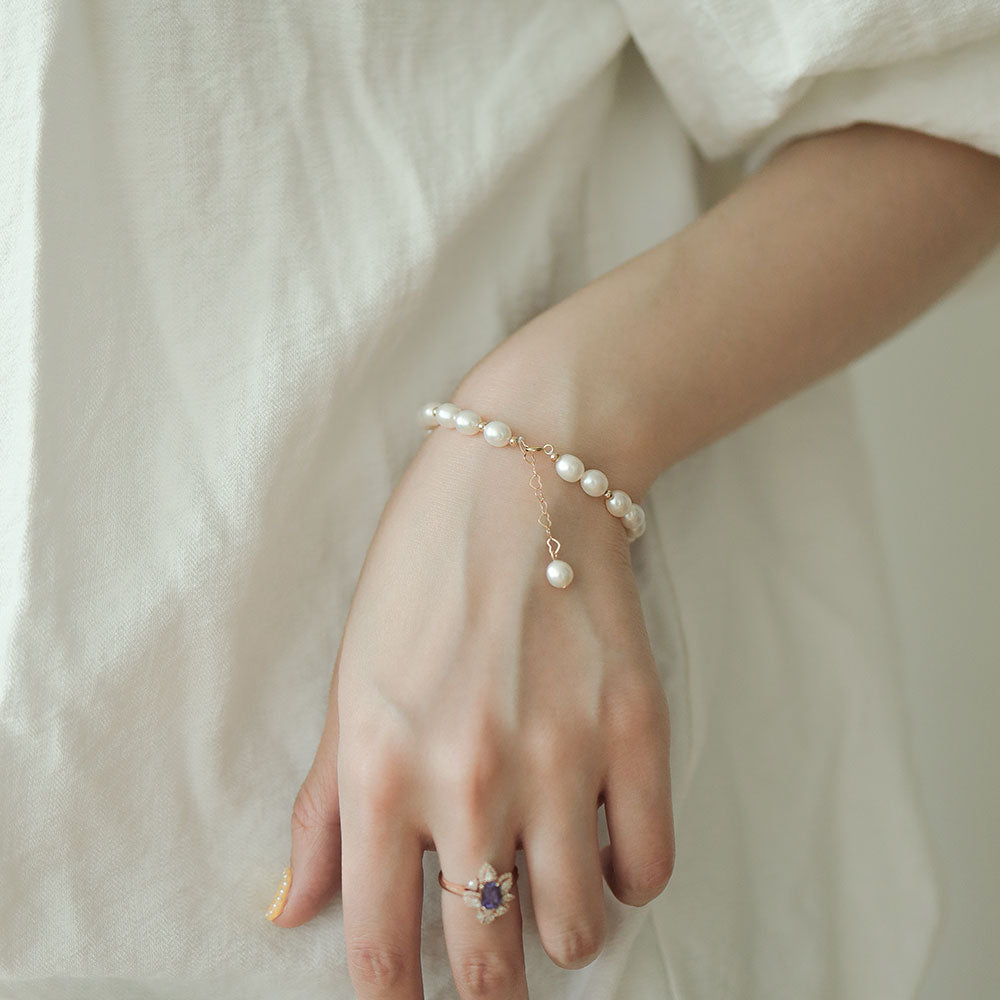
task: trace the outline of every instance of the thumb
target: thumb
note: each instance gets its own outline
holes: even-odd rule
[[[331,697],[329,713],[316,756],[294,802],[291,818],[291,843],[290,882],[288,870],[267,913],[268,919],[281,927],[296,927],[312,919],[328,904],[340,887],[341,867],[341,841],[337,770],[337,754],[338,732],[336,699]]]

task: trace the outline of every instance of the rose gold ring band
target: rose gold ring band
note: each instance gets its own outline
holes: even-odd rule
[[[464,885],[452,882],[444,878],[443,871],[439,870],[438,881],[442,889],[450,893],[460,896],[467,905],[477,910],[477,919],[484,924],[488,924],[507,912],[514,900],[513,888],[518,876],[518,870],[515,864],[510,872],[499,874],[493,866],[487,863],[480,868],[477,878],[470,880]]]
[[[464,895],[467,889],[473,888],[476,884],[474,880],[470,883],[462,884],[457,883],[444,879],[443,872],[439,870],[438,881],[441,887],[446,890],[457,895]],[[511,870],[512,884],[517,883],[518,873],[517,865]]]

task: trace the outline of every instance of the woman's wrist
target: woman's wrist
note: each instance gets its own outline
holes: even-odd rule
[[[624,490],[638,503],[661,471],[654,454],[645,444],[651,432],[640,409],[632,405],[637,387],[627,367],[601,363],[601,355],[608,349],[605,332],[586,334],[578,327],[574,332],[561,309],[571,301],[567,299],[531,320],[475,365],[452,392],[452,401],[476,410],[484,420],[500,419],[532,445],[552,444],[557,453],[580,457],[586,468],[605,472],[612,488]]]
[[[730,196],[679,233],[611,270],[532,319],[480,361],[453,392],[454,402],[503,419],[529,439],[578,455],[588,466],[603,469],[614,484],[639,501],[664,469],[857,357],[925,308],[995,245],[1000,226],[997,198],[1000,162],[977,151],[923,135],[880,126],[858,126],[793,142]]]

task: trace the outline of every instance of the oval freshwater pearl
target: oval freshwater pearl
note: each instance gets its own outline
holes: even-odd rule
[[[645,514],[644,510],[639,504],[633,503],[631,507],[623,517],[623,522],[626,528],[632,531],[645,527]]]
[[[606,475],[600,471],[595,469],[585,470],[580,480],[580,484],[584,492],[590,496],[595,497],[603,495],[608,489],[608,480]]]
[[[459,407],[453,403],[449,402],[437,405],[437,421],[440,426],[448,428],[454,428],[455,424],[455,418],[459,412]]]
[[[438,425],[437,419],[433,409],[439,404],[433,401],[419,408],[419,414],[418,418],[421,426],[427,428],[431,428]]]
[[[498,447],[503,447],[508,444],[512,433],[511,428],[505,423],[499,420],[491,420],[483,427],[483,437],[489,444]]]
[[[555,464],[555,469],[558,476],[565,481],[573,483],[580,481],[585,471],[585,467],[582,461],[576,456],[569,454],[563,454],[557,460]]]
[[[566,561],[555,559],[548,563],[546,570],[546,576],[550,584],[554,587],[563,589],[569,586],[573,579],[574,574],[572,568]]]
[[[616,517],[624,517],[632,506],[632,502],[630,496],[625,492],[621,490],[614,490],[611,495],[606,501],[606,507],[611,514]]]
[[[646,528],[644,520],[637,529],[626,528],[626,534],[628,542],[633,542],[641,536],[645,532]]]
[[[454,419],[455,428],[462,434],[470,436],[477,434],[479,430],[480,417],[476,412],[469,409],[465,409],[458,412]]]

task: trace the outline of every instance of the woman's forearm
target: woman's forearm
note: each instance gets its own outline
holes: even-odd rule
[[[473,368],[454,393],[455,400],[486,415],[501,416],[529,438],[576,452],[638,498],[665,468],[820,377],[839,368],[902,327],[956,283],[1000,240],[1000,159],[962,145],[886,126],[861,125],[794,141],[728,197],[681,232],[609,272],[531,320]]]

